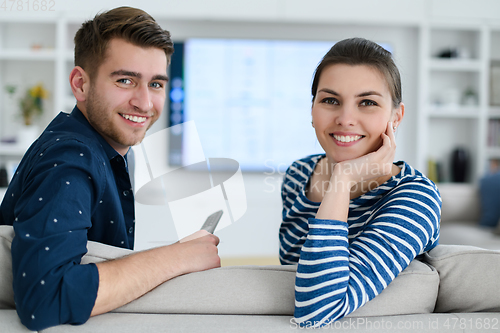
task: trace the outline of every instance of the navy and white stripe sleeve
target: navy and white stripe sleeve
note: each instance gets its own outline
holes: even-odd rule
[[[299,247],[300,257],[297,270],[295,297],[295,320],[299,323],[318,326],[344,317],[378,295],[417,256],[437,245],[439,234],[439,221],[441,201],[435,186],[425,178],[401,183],[377,201],[377,205],[350,212],[349,223],[343,221],[308,218],[307,233],[298,238],[306,237],[301,247],[297,241],[291,247],[284,239],[291,234],[301,234],[291,221],[283,222],[281,233],[281,261],[293,260]],[[297,198],[303,197],[299,192]],[[296,208],[295,213],[301,210]]]

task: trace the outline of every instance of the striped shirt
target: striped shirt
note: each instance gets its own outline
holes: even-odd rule
[[[346,316],[379,294],[416,257],[433,248],[438,244],[441,200],[438,190],[434,183],[422,174],[404,162],[394,163],[401,169],[400,173],[375,189],[350,201],[347,221],[319,219],[314,218],[321,203],[311,201],[306,197],[305,188],[318,161],[326,155],[321,154],[309,156],[296,161],[287,169],[282,186],[283,220],[280,230],[280,260],[282,264],[298,264],[295,291],[295,322],[309,326],[321,326]]]

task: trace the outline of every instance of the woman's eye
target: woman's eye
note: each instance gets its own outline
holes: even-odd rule
[[[359,104],[362,106],[373,106],[377,105],[377,103],[371,100],[364,100]]]
[[[338,105],[339,103],[337,99],[335,98],[324,98],[322,101],[322,103],[334,105]]]

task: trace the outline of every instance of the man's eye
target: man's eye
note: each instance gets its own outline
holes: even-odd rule
[[[377,103],[371,100],[364,100],[359,104],[362,106],[373,106],[377,105]]]
[[[122,79],[118,79],[117,82],[124,84],[130,84],[133,82],[129,79],[124,78]]]
[[[153,88],[162,88],[163,86],[161,83],[157,82],[152,82],[151,85]]]
[[[322,103],[334,105],[338,105],[339,103],[337,99],[335,98],[324,98],[322,101]]]

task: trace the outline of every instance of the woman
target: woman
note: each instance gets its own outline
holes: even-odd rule
[[[394,133],[404,117],[399,72],[389,52],[373,42],[358,37],[337,42],[317,67],[312,86],[312,125],[325,154],[309,156],[294,162],[287,171],[282,188],[283,220],[280,230],[280,259],[282,264],[298,264],[295,291],[295,321],[304,325],[320,326],[343,317],[360,307],[380,293],[413,259],[436,246],[438,242],[441,199],[435,184],[405,162],[393,162],[396,148]]]

